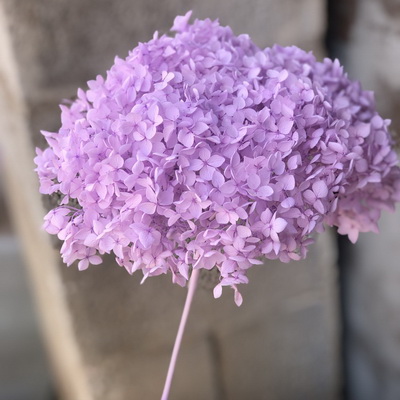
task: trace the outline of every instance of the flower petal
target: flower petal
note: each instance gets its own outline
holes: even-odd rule
[[[283,231],[286,227],[288,223],[287,222],[287,221],[282,218],[276,218],[273,223],[273,230],[277,233],[279,233]]]
[[[222,286],[223,285],[219,284],[218,285],[214,287],[213,292],[213,294],[214,298],[220,298],[222,294]]]
[[[146,202],[145,203],[141,203],[137,208],[140,212],[141,211],[146,214],[154,214],[156,210],[156,203]]]
[[[278,122],[278,126],[279,132],[285,135],[289,134],[293,126],[294,122],[293,120],[287,117],[282,117]]]
[[[325,182],[320,180],[321,181],[314,182],[312,186],[312,189],[315,194],[317,198],[325,198],[328,194],[328,188]]]
[[[207,164],[211,166],[216,168],[221,166],[224,163],[225,159],[223,156],[217,155],[213,155],[207,160]]]
[[[239,237],[242,238],[246,238],[252,236],[252,232],[250,228],[246,226],[242,225],[238,225],[237,228],[237,232]]]

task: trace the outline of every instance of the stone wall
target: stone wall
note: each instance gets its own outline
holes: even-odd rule
[[[380,225],[381,235],[367,234],[361,235],[358,243],[349,249],[349,258],[345,264],[345,293],[347,309],[346,316],[347,326],[348,387],[350,400],[395,400],[400,398],[400,298],[399,294],[400,276],[400,213],[398,209],[395,214],[384,213]],[[337,36],[335,52],[344,62],[346,68],[351,76],[360,80],[366,89],[374,90],[378,107],[383,116],[392,120],[392,130],[398,145],[400,134],[400,2],[396,0],[367,0],[351,1],[341,0],[343,13],[351,13],[352,19],[350,26],[346,28],[346,34]],[[334,22],[340,27],[340,18]]]
[[[139,41],[148,40],[156,29],[165,32],[176,15],[193,8],[195,18],[219,17],[222,23],[231,25],[236,33],[249,33],[258,45],[265,46],[273,43],[296,44],[321,55],[324,21],[324,2],[317,0],[184,1],[74,0],[0,0],[1,53],[4,60],[0,69],[1,144],[4,155],[7,191],[16,226],[23,241],[42,318],[43,328],[60,392],[64,400],[114,400],[159,398],[186,291],[171,284],[168,277],[150,279],[141,287],[138,276],[132,277],[109,261],[104,266],[91,268],[84,273],[62,265],[47,236],[39,231],[43,214],[32,164],[32,144],[41,144],[39,129],[53,130],[59,127],[58,102],[75,95],[76,88],[108,68],[116,54],[123,56]],[[186,334],[171,394],[173,399],[300,399],[336,399],[339,389],[334,237],[327,231],[313,248],[307,261],[287,265],[271,262],[250,272],[250,283],[243,291],[245,303],[239,310],[228,293],[216,302],[209,288],[198,290]]]

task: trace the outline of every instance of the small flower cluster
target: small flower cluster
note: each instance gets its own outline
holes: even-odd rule
[[[61,203],[45,217],[45,229],[63,240],[61,254],[68,266],[78,259],[78,269],[86,269],[89,264],[99,264],[103,253],[114,253],[117,262],[131,273],[141,269],[145,278],[170,272],[175,283],[185,285],[192,269],[218,269],[220,281],[214,290],[215,297],[219,297],[223,286],[234,287],[236,303],[242,302],[236,284],[247,283],[246,271],[263,257],[286,262],[303,258],[315,232],[322,232],[324,223],[336,226],[354,242],[359,232],[374,231],[382,208],[393,208],[400,195],[400,172],[387,128],[389,123],[376,113],[372,93],[362,91],[359,84],[348,79],[337,61],[317,62],[313,56],[295,47],[274,47],[261,50],[246,35],[234,36],[230,28],[209,20],[197,20],[189,26],[190,13],[176,19],[173,27],[176,37],[156,36],[151,41],[138,45],[125,60],[117,59],[105,78],[88,82],[88,91],[79,90],[77,99],[69,107],[62,106],[62,128],[56,133],[43,132],[50,147],[39,151],[35,160],[43,194],[59,194]]]

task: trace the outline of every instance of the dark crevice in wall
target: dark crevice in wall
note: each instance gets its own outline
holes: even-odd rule
[[[338,270],[339,309],[340,327],[340,373],[341,377],[340,400],[350,400],[349,393],[349,337],[348,332],[349,323],[347,310],[348,296],[348,289],[346,275],[347,268],[349,268],[349,262],[352,257],[352,245],[346,236],[344,236],[337,234],[337,242],[338,258],[337,262]]]
[[[337,58],[341,59],[342,54],[342,50],[348,40],[349,40],[354,20],[356,16],[357,8],[357,0],[327,0],[326,5],[327,27],[325,37],[325,44],[328,54],[332,58]]]
[[[224,378],[222,358],[221,349],[219,341],[216,335],[212,332],[210,332],[207,337],[207,341],[210,352],[212,363],[211,362],[212,369],[213,385],[215,394],[215,398],[219,400],[227,400],[227,395],[224,383]]]
[[[338,300],[340,331],[340,366],[341,385],[339,397],[342,400],[350,400],[349,377],[349,316],[347,310],[347,306],[349,299],[348,293],[347,276],[348,269],[351,268],[351,261],[353,254],[353,248],[347,237],[337,234],[338,268]],[[346,64],[345,53],[346,45],[350,38],[352,26],[356,17],[357,7],[357,0],[326,0],[326,10],[327,26],[325,38],[325,46],[328,56],[332,58],[338,58],[342,63]]]

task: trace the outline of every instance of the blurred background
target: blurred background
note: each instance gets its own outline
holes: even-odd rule
[[[400,129],[400,2],[396,0],[212,0],[0,0],[0,400],[101,400],[158,399],[160,395],[186,291],[171,284],[168,277],[154,278],[139,286],[140,277],[131,276],[108,260],[101,266],[80,273],[73,267],[67,270],[59,259],[57,247],[40,229],[44,211],[33,166],[34,146],[44,146],[39,130],[57,130],[60,124],[58,105],[62,99],[74,98],[77,89],[112,65],[115,55],[122,57],[140,41],[149,41],[154,31],[167,32],[175,17],[192,9],[194,18],[219,18],[222,24],[231,26],[236,34],[248,33],[259,47],[294,44],[313,52],[320,59],[326,56],[339,58],[352,78],[360,79],[364,87],[375,91],[378,107],[384,117],[391,118],[394,138]],[[212,298],[211,287],[205,284],[198,290],[173,384],[171,399],[276,399],[399,400],[400,393],[400,214],[383,215],[380,235],[363,234],[355,247],[329,231],[321,235],[306,261],[287,265],[272,262],[251,271],[249,284],[243,291],[244,305],[237,309],[228,293],[217,301]]]

